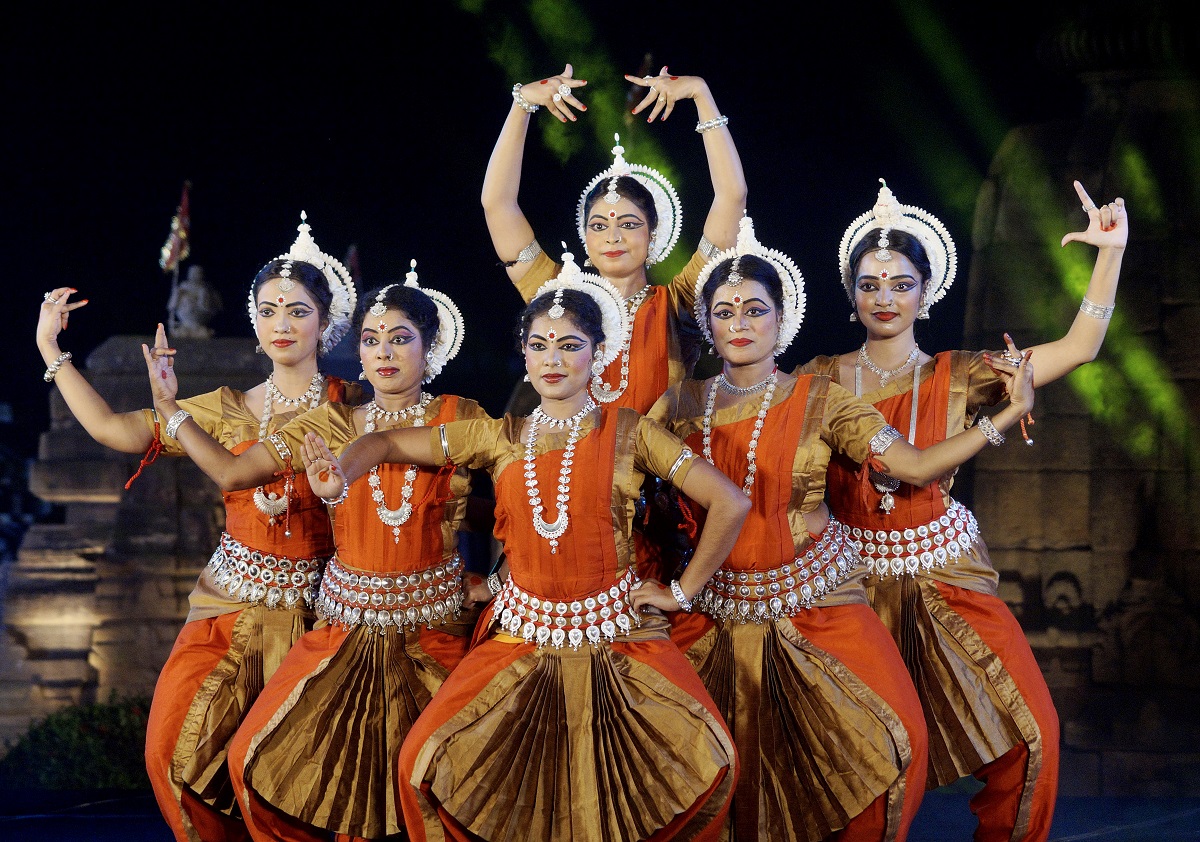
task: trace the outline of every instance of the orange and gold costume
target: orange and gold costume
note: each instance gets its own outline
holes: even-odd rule
[[[466,652],[474,626],[474,614],[460,611],[462,600],[462,562],[457,553],[457,539],[470,489],[469,472],[449,466],[415,470],[409,519],[394,528],[379,520],[369,474],[353,483],[346,501],[332,510],[337,553],[328,565],[316,603],[318,626],[297,641],[248,714],[231,745],[228,765],[251,838],[262,840],[328,840],[330,832],[358,839],[380,838],[403,832],[397,801],[396,757],[413,721]],[[329,405],[304,414],[278,432],[287,449],[297,453],[307,432],[318,432],[336,454],[360,435],[351,406]],[[424,412],[425,425],[486,416],[476,402],[451,395],[433,399]],[[385,506],[399,506],[408,465],[381,465],[377,469]]]
[[[871,604],[898,643],[923,703],[930,736],[929,787],[937,787],[971,774],[986,783],[970,805],[980,820],[976,840],[1045,840],[1049,834],[1058,779],[1059,722],[1048,688],[1017,620],[997,594],[998,579],[972,514],[949,496],[953,476],[921,488],[903,484],[894,492],[895,508],[887,515],[879,509],[880,493],[859,465],[835,457],[829,468],[829,499],[834,515],[850,527],[872,572],[866,583]],[[982,353],[944,352],[920,368],[915,446],[925,448],[971,426],[980,408],[1004,400],[1003,382],[984,362]],[[910,429],[913,377],[905,376],[866,396],[901,434]],[[838,358],[817,357],[802,369],[838,377]]]
[[[675,614],[672,635],[695,666],[732,729],[742,768],[728,826],[728,838],[739,840],[821,840],[838,831],[841,840],[891,840],[904,838],[924,793],[926,733],[918,699],[893,641],[867,604],[860,562],[838,522],[832,520],[819,535],[810,535],[805,515],[821,508],[827,464],[834,450],[860,460],[867,458],[870,439],[886,424],[879,414],[825,377],[804,376],[777,386],[759,435],[750,511],[731,555],[693,602],[693,614]],[[747,476],[749,445],[764,397],[758,393],[712,413],[711,448],[714,465],[737,483]],[[713,382],[690,380],[669,391],[651,413],[701,454],[706,400]]]
[[[573,839],[579,842],[643,839],[717,839],[735,782],[735,752],[727,729],[699,678],[669,638],[667,620],[657,610],[635,616],[626,600],[637,580],[630,536],[636,498],[645,474],[667,477],[685,453],[682,443],[654,423],[626,408],[606,407],[584,419],[576,445],[569,496],[569,524],[555,553],[533,527],[519,417],[445,425],[445,451],[436,430],[430,441],[432,459],[490,471],[496,484],[497,535],[504,543],[511,576],[481,620],[475,645],[417,720],[401,750],[402,809],[412,839]],[[535,446],[535,472],[542,489],[555,488],[568,431],[547,429]],[[684,459],[672,481],[682,483],[692,463]]]
[[[148,774],[160,809],[177,840],[213,840],[246,838],[225,762],[229,743],[247,711],[295,641],[313,626],[315,616],[307,603],[327,559],[333,554],[333,535],[325,505],[312,493],[302,470],[294,477],[287,515],[272,519],[255,507],[255,489],[225,493],[225,536],[190,596],[190,612],[156,684],[147,727],[146,758]],[[208,434],[236,454],[258,442],[260,417],[246,406],[244,393],[225,387],[179,403]],[[359,396],[358,388],[328,376],[325,400],[339,402]],[[185,455],[177,441],[163,437],[163,453]],[[262,487],[262,494],[285,494],[285,479]],[[296,410],[275,416],[276,426],[296,414]],[[268,583],[264,576],[286,575],[286,581]],[[149,429],[155,425],[149,410],[144,415]]]
[[[708,259],[698,250],[669,284],[653,286],[633,315],[628,359],[627,388],[610,406],[627,406],[645,415],[668,388],[690,375],[699,357],[701,337],[694,321],[695,282]],[[678,506],[664,495],[644,501],[647,508],[639,522],[635,534],[639,573],[645,578],[670,578],[670,571],[679,563],[677,547],[666,548],[662,545],[672,539]],[[529,303],[543,284],[558,276],[562,266],[543,253],[537,255],[526,274],[515,284],[524,301]],[[622,355],[618,355],[601,374],[602,381],[615,390],[622,381]],[[647,498],[653,498],[655,482],[643,490]]]

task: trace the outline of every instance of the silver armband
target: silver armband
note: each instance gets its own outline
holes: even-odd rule
[[[697,247],[697,251],[708,260],[712,260],[719,250],[707,237],[702,235],[699,243]]]
[[[1091,301],[1085,296],[1082,300],[1079,308],[1080,312],[1089,317],[1101,320],[1105,320],[1110,319],[1115,311],[1115,305],[1109,306],[1105,306],[1099,305]]]
[[[869,449],[872,455],[881,455],[896,441],[904,438],[900,432],[888,424],[872,437],[869,443]]]

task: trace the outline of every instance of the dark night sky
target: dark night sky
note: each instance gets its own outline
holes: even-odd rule
[[[518,363],[510,333],[520,302],[496,264],[478,202],[482,174],[516,79],[489,59],[489,38],[506,19],[529,31],[522,4],[480,2],[482,15],[450,2],[391,4],[386,11],[291,4],[271,13],[251,4],[174,4],[139,13],[104,5],[31,4],[9,15],[1,40],[5,107],[3,221],[11,320],[5,335],[5,400],[12,403],[17,424],[0,426],[0,441],[25,454],[46,422],[47,392],[31,336],[42,291],[69,282],[91,300],[61,342],[79,358],[112,333],[147,333],[164,315],[169,283],[156,264],[184,179],[192,180],[192,256],[225,297],[225,312],[213,323],[220,335],[251,335],[243,307],[247,286],[259,266],[288,247],[303,208],[322,247],[338,258],[355,242],[367,286],[401,278],[411,256],[418,259],[422,282],[449,291],[466,313],[469,345],[435,386],[479,398],[492,412],[501,410]],[[836,275],[836,246],[846,223],[873,203],[878,177],[884,175],[903,202],[923,205],[943,217],[968,255],[969,213],[948,208],[922,166],[953,149],[983,176],[999,140],[977,139],[893,3],[829,4],[820,15],[784,24],[775,4],[664,1],[645,4],[579,4],[590,15],[588,43],[632,73],[648,52],[675,72],[704,75],[732,126],[745,166],[759,239],[792,255],[807,275],[810,308],[787,363],[856,344]],[[1019,1],[989,5],[932,0],[925,4],[951,35],[941,54],[960,50],[981,80],[989,105],[1005,126],[1076,116],[1082,108],[1082,86],[1036,60],[1038,38],[1078,4]],[[577,249],[572,216],[578,191],[610,159],[592,148],[563,165],[531,142],[522,202],[544,245],[565,239]],[[710,193],[690,103],[654,132],[684,173],[685,244],[694,244]],[[935,312],[940,324],[920,337],[927,351],[956,345],[968,267],[960,265],[959,282]],[[533,45],[527,58],[539,77],[556,72],[573,56],[563,49]],[[577,76],[589,78],[588,66],[577,59]]]

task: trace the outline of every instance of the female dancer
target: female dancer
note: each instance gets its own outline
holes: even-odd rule
[[[692,316],[695,277],[716,248],[732,245],[746,205],[747,187],[733,138],[705,80],[694,76],[672,76],[664,66],[658,76],[625,77],[630,83],[649,89],[645,98],[632,110],[636,115],[650,109],[648,121],[667,118],[681,99],[693,99],[699,120],[695,130],[703,137],[714,194],[696,254],[668,285],[651,284],[646,268],[665,259],[680,236],[681,206],[673,185],[659,170],[626,161],[618,138],[613,165],[597,175],[582,191],[576,211],[578,233],[597,272],[616,287],[623,300],[630,332],[624,338],[609,337],[609,345],[619,344],[619,355],[603,370],[593,372],[590,389],[595,400],[646,412],[666,389],[692,372],[700,348]],[[561,122],[577,120],[575,110],[587,110],[574,93],[587,81],[574,79],[570,63],[560,75],[512,88],[513,103],[490,158],[481,198],[494,247],[526,304],[544,283],[559,273],[561,266],[544,254],[518,202],[524,145],[531,114],[543,106]],[[639,571],[646,577],[669,578],[683,556],[675,538],[678,508],[669,489],[652,478],[640,499],[635,535]]]
[[[584,190],[577,205],[577,227],[590,264],[621,293],[630,329],[629,336],[607,338],[619,351],[607,367],[591,376],[591,392],[596,401],[630,407],[644,413],[671,384],[679,381],[693,369],[699,350],[694,328],[689,329],[695,276],[716,248],[732,245],[746,202],[746,183],[733,139],[705,81],[701,77],[669,75],[665,66],[659,76],[625,77],[630,83],[648,88],[648,95],[632,110],[635,115],[650,107],[649,120],[669,117],[679,100],[694,99],[700,121],[696,128],[704,140],[714,194],[697,253],[670,285],[652,285],[646,267],[666,259],[680,235],[681,209],[675,189],[659,171],[625,161],[621,145],[614,146],[614,164],[597,175]],[[514,101],[488,163],[481,199],[495,250],[527,304],[546,281],[560,273],[560,266],[543,252],[518,202],[523,151],[531,114],[543,106],[561,122],[577,120],[575,110],[587,110],[574,93],[587,81],[574,79],[570,63],[560,75],[512,88]]]
[[[926,731],[917,695],[888,632],[866,603],[862,568],[844,527],[829,515],[822,498],[831,450],[856,461],[885,460],[893,472],[921,482],[939,476],[981,450],[987,439],[974,430],[922,452],[899,440],[878,412],[823,376],[780,374],[775,361],[796,336],[804,310],[803,278],[789,257],[758,245],[750,219],[744,219],[735,249],[718,254],[696,281],[697,321],[723,361],[723,373],[706,381],[690,380],[668,391],[651,413],[741,486],[753,506],[731,554],[693,603],[699,613],[675,615],[673,637],[693,662],[731,727],[743,766],[729,822],[732,839],[822,839],[903,840],[923,796],[926,773]],[[1033,405],[1028,378],[1014,389],[1013,403],[994,418],[1000,429],[1012,424]]]
[[[727,729],[695,673],[669,638],[661,609],[674,610],[696,592],[730,549],[749,504],[732,483],[653,422],[624,407],[598,408],[586,391],[592,364],[606,365],[620,350],[605,339],[622,335],[623,308],[617,291],[597,276],[581,275],[567,254],[564,270],[523,312],[520,331],[525,363],[542,402],[529,417],[449,423],[429,433],[402,430],[362,437],[343,453],[344,472],[318,439],[310,437],[309,476],[323,494],[336,495],[376,462],[450,463],[489,469],[496,481],[497,535],[504,543],[512,575],[504,582],[491,579],[497,597],[479,628],[476,644],[418,719],[401,750],[402,807],[412,838],[550,840],[714,839],[720,830],[735,778],[734,752]],[[661,475],[711,511],[689,571],[669,589],[638,583],[629,533],[634,501],[645,473]]]
[[[466,469],[382,465],[360,478],[343,506],[333,510],[337,553],[326,568],[316,603],[319,625],[295,644],[246,717],[231,746],[229,766],[251,837],[263,840],[314,840],[327,838],[330,831],[360,839],[379,839],[403,831],[397,803],[396,763],[400,745],[416,717],[467,650],[475,616],[463,615],[463,564],[457,552],[457,532],[464,515],[470,478]],[[353,317],[364,374],[376,397],[360,408],[329,404],[301,415],[264,442],[235,457],[189,423],[177,435],[196,463],[225,488],[251,487],[276,473],[303,445],[306,432],[318,432],[337,453],[362,433],[394,428],[431,426],[485,415],[474,401],[452,396],[434,397],[422,390],[458,352],[464,332],[461,314],[447,295],[418,287],[414,261],[405,283],[388,285],[363,297]],[[157,407],[164,414],[174,412],[174,384],[162,363],[148,358]]]
[[[930,734],[929,787],[941,786],[971,773],[986,784],[970,803],[979,820],[976,840],[1045,839],[1050,829],[1057,786],[1059,723],[1049,691],[1016,619],[996,595],[998,580],[971,512],[951,498],[952,471],[934,483],[914,482],[890,470],[874,471],[835,457],[829,468],[829,500],[835,516],[849,527],[867,562],[870,603],[896,639],[921,697]],[[912,325],[944,294],[955,276],[955,244],[937,219],[920,208],[900,204],[884,184],[874,208],[854,221],[843,236],[840,253],[843,281],[855,318],[865,325],[868,337],[861,348],[834,358],[818,357],[802,368],[854,388],[917,446],[927,447],[970,426],[975,419],[994,445],[1005,440],[978,411],[1002,400],[1015,363],[1030,357],[1036,362],[1035,386],[1050,382],[1096,357],[1111,315],[1129,225],[1122,198],[1098,208],[1078,181],[1074,186],[1090,219],[1088,229],[1063,236],[1062,245],[1078,240],[1100,249],[1080,312],[1064,338],[1020,352],[1008,337],[1004,357],[956,351],[927,356],[917,346]]]
[[[334,548],[328,515],[304,479],[285,471],[284,477],[241,492],[225,494],[226,524],[221,542],[190,596],[191,611],[157,682],[148,722],[146,756],[148,772],[159,807],[177,840],[244,838],[245,831],[231,790],[226,765],[226,748],[244,715],[293,642],[312,626],[312,589]],[[260,269],[250,288],[249,311],[261,348],[274,364],[267,381],[243,393],[226,387],[182,402],[180,411],[164,422],[154,410],[115,414],[59,350],[57,338],[71,312],[87,302],[67,302],[74,289],[63,288],[47,293],[38,324],[37,343],[68,406],[89,434],[99,442],[121,452],[148,452],[147,462],[160,452],[183,454],[175,438],[181,421],[189,415],[225,448],[238,452],[267,437],[288,419],[323,402],[345,400],[348,384],[318,372],[317,353],[334,346],[346,331],[355,302],[355,290],[345,267],[317,247],[303,214],[298,237],[288,252]],[[161,327],[153,355],[172,363]],[[254,563],[252,576],[246,573],[248,559]]]

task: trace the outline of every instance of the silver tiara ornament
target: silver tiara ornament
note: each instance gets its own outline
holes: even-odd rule
[[[722,264],[732,261],[731,271],[724,285],[737,288],[746,280],[741,273],[741,256],[753,255],[765,261],[775,269],[781,281],[783,296],[778,335],[774,351],[776,355],[782,354],[794,340],[802,323],[806,304],[806,295],[803,275],[792,259],[780,251],[762,246],[756,238],[751,217],[745,215],[740,222],[738,236],[734,247],[715,254],[700,271],[695,288],[694,315],[706,341],[714,345],[703,295],[703,288],[714,271]]]
[[[307,222],[306,212],[302,211],[297,237],[288,252],[275,258],[286,262],[281,266],[279,288],[285,293],[294,288],[296,282],[291,279],[294,262],[305,262],[317,268],[325,278],[332,296],[328,316],[328,323],[321,336],[319,353],[327,353],[339,342],[349,329],[351,317],[357,302],[357,295],[350,272],[341,262],[320,250],[311,235],[311,227]],[[253,324],[256,319],[258,310],[253,282],[248,297],[248,313]]]
[[[619,355],[629,328],[628,319],[621,295],[613,285],[599,275],[583,272],[574,260],[573,254],[567,250],[563,243],[562,268],[557,277],[545,283],[537,292],[533,300],[547,294],[554,294],[554,303],[547,315],[552,319],[560,318],[566,314],[561,302],[563,290],[568,289],[586,294],[596,302],[601,314],[601,327],[605,336],[604,349],[597,357],[601,367],[606,367]]]
[[[582,191],[577,206],[577,227],[581,242],[586,243],[586,199],[590,192],[601,182],[608,180],[609,184],[603,198],[607,205],[616,205],[622,198],[617,189],[617,179],[622,176],[630,176],[646,187],[653,199],[658,221],[657,228],[652,231],[647,260],[647,265],[663,261],[674,248],[680,236],[682,213],[681,203],[674,187],[664,174],[657,170],[640,164],[629,164],[624,157],[624,150],[617,133],[615,137],[616,144],[613,148],[614,161],[612,165],[595,176]]]
[[[416,259],[410,261],[410,270],[406,275],[405,286],[419,290],[429,297],[436,306],[439,325],[432,344],[427,353],[426,373],[422,383],[428,383],[440,374],[446,364],[455,357],[460,350],[465,332],[465,324],[460,310],[449,296],[438,290],[420,287],[416,270]]]
[[[928,318],[928,308],[945,296],[954,281],[957,269],[957,255],[954,241],[940,220],[922,208],[900,204],[884,180],[880,178],[881,187],[874,207],[854,220],[845,231],[839,249],[839,267],[843,285],[852,307],[855,302],[853,268],[849,264],[850,255],[861,240],[876,228],[881,229],[875,255],[878,260],[888,262],[895,254],[888,234],[896,230],[904,231],[917,239],[925,250],[930,262],[930,277],[925,284],[918,318]]]

